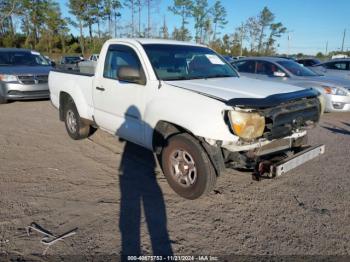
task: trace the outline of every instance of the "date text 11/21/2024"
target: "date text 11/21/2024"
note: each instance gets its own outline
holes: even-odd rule
[[[205,255],[193,256],[178,256],[174,255],[176,256],[128,256],[127,259],[129,261],[218,261],[219,258],[216,256]]]

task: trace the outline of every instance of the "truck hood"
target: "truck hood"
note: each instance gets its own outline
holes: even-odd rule
[[[189,90],[222,100],[227,101],[238,98],[265,98],[274,95],[278,94],[294,92],[303,90],[303,88],[291,85],[271,82],[267,81],[257,80],[245,77],[231,77],[229,78],[217,78],[205,79],[191,80],[169,81],[165,81],[166,84],[177,87]]]
[[[299,77],[295,78],[296,83],[298,86],[309,87],[313,87],[313,85],[320,86],[324,85],[327,86],[344,87],[348,89],[350,89],[350,80],[349,80],[334,76],[312,76],[310,77]]]
[[[54,69],[50,66],[0,66],[0,74],[19,75],[48,75],[50,71],[50,70]]]

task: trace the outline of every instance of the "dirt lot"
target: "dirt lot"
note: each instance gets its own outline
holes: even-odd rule
[[[58,120],[58,114],[48,101],[16,102],[0,106],[0,253],[5,254],[10,253],[29,258],[36,258],[46,247],[40,243],[42,236],[36,233],[26,236],[24,228],[33,221],[58,235],[78,226],[77,234],[50,247],[46,254],[53,255],[79,255],[92,256],[103,254],[135,253],[139,251],[145,254],[158,253],[172,253],[178,255],[226,255],[230,254],[251,255],[350,255],[350,156],[350,114],[326,114],[319,127],[311,131],[310,140],[311,144],[326,143],[326,154],[277,179],[258,182],[252,181],[250,174],[231,171],[219,178],[215,191],[209,195],[194,201],[185,200],[177,196],[169,187],[164,177],[155,166],[152,154],[136,146],[123,143],[101,131],[96,132],[92,138],[82,141],[73,141],[67,135],[63,123]]]

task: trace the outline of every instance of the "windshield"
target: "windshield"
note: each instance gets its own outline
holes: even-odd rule
[[[41,54],[36,52],[30,51],[32,52],[20,51],[4,51],[0,52],[0,66],[49,66],[50,64]]]
[[[291,73],[297,76],[319,76],[315,72],[305,67],[300,65],[300,64],[293,61],[277,61],[277,63],[284,67],[286,69]]]
[[[235,70],[223,59],[216,54],[215,52],[208,48],[202,47],[179,45],[149,44],[142,45],[143,46],[156,73],[159,80],[184,80],[223,77],[237,77]]]

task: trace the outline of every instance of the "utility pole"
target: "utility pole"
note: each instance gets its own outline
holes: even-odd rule
[[[134,0],[132,0],[131,3],[131,8],[132,24],[132,38],[135,37],[135,30],[134,15],[134,11],[135,13],[134,6]]]
[[[137,1],[138,7],[138,14],[139,18],[138,23],[138,36],[141,37],[141,0],[139,0]]]
[[[346,33],[346,29],[344,29],[343,35],[342,46],[341,50],[343,53],[344,49],[344,45]]]
[[[148,24],[147,37],[150,38],[151,25],[150,14],[151,4],[151,0],[148,0],[147,2],[148,20]]]
[[[242,23],[240,30],[240,56],[243,56],[243,44],[244,30],[245,30],[244,28],[244,24]]]
[[[327,56],[328,50],[328,41],[327,39],[326,43],[325,56]]]
[[[290,54],[290,48],[291,44],[290,46],[291,40],[290,32],[291,33],[294,31],[287,31],[286,34],[287,32],[288,45],[287,56],[291,55]]]

